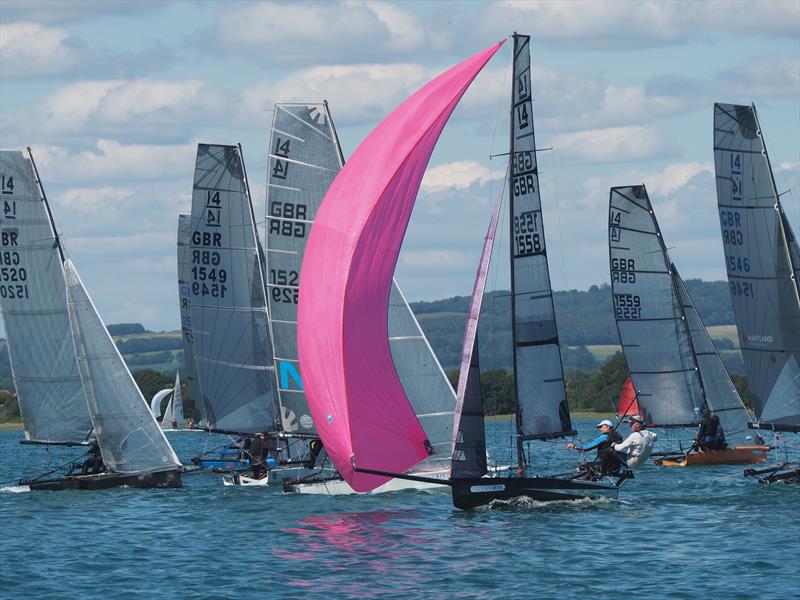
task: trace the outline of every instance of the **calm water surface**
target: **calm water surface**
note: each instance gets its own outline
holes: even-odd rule
[[[284,495],[277,489],[224,488],[219,477],[207,472],[185,475],[183,489],[14,493],[6,486],[0,494],[0,596],[7,598],[115,598],[418,597],[612,598],[621,594],[639,598],[800,598],[800,486],[766,486],[741,476],[742,467],[671,469],[650,466],[624,485],[618,501],[538,504],[526,503],[468,512],[455,511],[446,492],[408,492],[371,496],[321,497]],[[21,431],[0,432],[0,481],[5,486],[22,474],[33,475],[78,454],[81,450],[55,451],[18,445]],[[576,454],[564,451],[563,442],[535,443],[537,462],[554,472],[573,466]],[[179,456],[186,461],[213,441],[198,432],[168,433]],[[505,421],[489,424],[499,460],[509,433]],[[586,440],[594,432],[592,420],[577,423]]]

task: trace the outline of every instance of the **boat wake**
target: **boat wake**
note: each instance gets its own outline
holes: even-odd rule
[[[14,486],[6,486],[0,487],[0,493],[22,493],[31,491],[29,485],[16,485]]]
[[[535,500],[526,496],[521,496],[507,500],[501,499],[496,499],[487,505],[478,508],[475,510],[527,510],[534,509],[559,510],[565,508],[573,509],[578,508],[582,509],[587,507],[594,508],[620,503],[617,499],[605,497],[583,498],[576,500],[559,500],[545,501]]]

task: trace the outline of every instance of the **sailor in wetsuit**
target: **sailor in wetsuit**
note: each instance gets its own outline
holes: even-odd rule
[[[567,448],[574,448],[582,452],[597,449],[597,459],[600,465],[602,475],[618,473],[622,465],[613,447],[614,444],[622,441],[622,436],[613,429],[613,424],[610,420],[606,419],[597,424],[598,436],[590,443],[578,446],[571,442],[567,444]]]
[[[701,451],[706,450],[724,450],[727,446],[723,430],[718,416],[711,413],[708,407],[704,407],[701,412],[702,418],[697,435],[694,440],[693,448]]]
[[[267,433],[261,431],[252,441],[247,452],[251,462],[251,468],[254,478],[259,479],[263,478],[267,473],[268,469],[265,461],[267,452]]]
[[[81,474],[86,475],[90,473],[97,474],[105,471],[105,467],[99,447],[97,443],[93,443],[86,454],[87,458],[82,465]]]

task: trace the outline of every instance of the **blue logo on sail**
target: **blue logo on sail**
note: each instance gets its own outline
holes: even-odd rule
[[[280,387],[283,389],[290,389],[289,378],[293,379],[295,384],[295,388],[303,392],[303,383],[300,375],[294,364],[287,362],[279,362],[279,367]]]

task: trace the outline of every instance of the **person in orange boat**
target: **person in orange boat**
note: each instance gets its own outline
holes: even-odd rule
[[[704,407],[701,412],[702,420],[700,424],[698,432],[694,440],[692,449],[701,451],[708,450],[724,450],[727,446],[723,429],[718,416],[711,413],[708,407]]]

